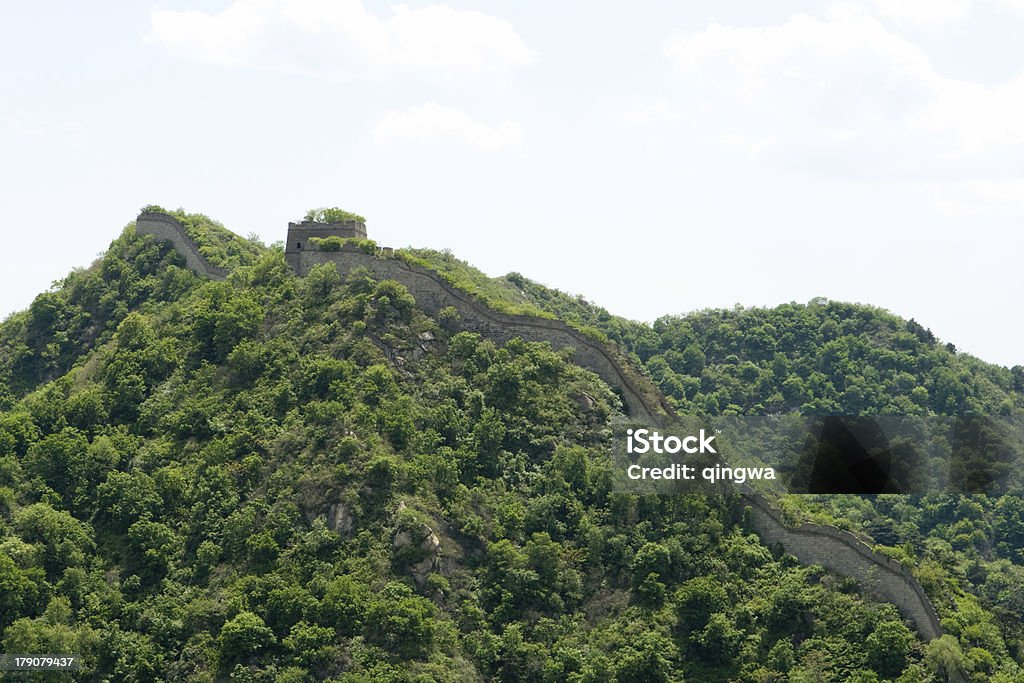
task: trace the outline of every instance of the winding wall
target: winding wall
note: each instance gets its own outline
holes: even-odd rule
[[[593,371],[612,386],[619,387],[630,415],[657,423],[674,413],[656,387],[637,372],[635,378],[625,371],[629,361],[561,321],[500,313],[487,307],[468,294],[455,289],[435,272],[394,258],[384,258],[367,254],[353,245],[347,245],[342,252],[304,252],[292,256],[292,267],[303,277],[312,268],[323,263],[334,263],[342,274],[364,266],[380,278],[396,280],[408,288],[420,307],[434,315],[447,306],[454,307],[460,315],[462,328],[479,333],[486,338],[503,343],[514,337],[547,342],[556,348],[573,347],[575,362]],[[876,552],[854,535],[838,528],[806,523],[796,527],[786,527],[779,511],[760,495],[751,491],[743,494],[751,506],[751,525],[766,543],[779,543],[804,564],[816,564],[857,580],[868,595],[895,604],[903,616],[913,622],[923,638],[929,641],[943,634],[937,613],[916,578],[898,561]]]
[[[835,527],[806,523],[793,527],[784,523],[780,512],[769,504],[767,500],[757,493],[747,492],[744,497],[751,505],[751,524],[766,544],[780,543],[784,549],[805,564],[817,564],[837,573],[856,579],[869,596],[895,604],[903,616],[911,620],[926,641],[936,638],[943,634],[938,615],[917,579],[898,561],[876,552],[852,533]]]
[[[153,235],[156,239],[171,241],[179,253],[184,257],[189,268],[198,274],[214,280],[224,280],[228,274],[228,270],[212,266],[200,252],[197,244],[188,236],[180,222],[171,215],[152,211],[145,211],[138,216],[136,223],[137,234],[144,235]]]
[[[593,371],[611,386],[617,387],[631,416],[658,424],[674,413],[660,392],[644,375],[631,369],[628,360],[612,347],[591,339],[561,321],[503,313],[489,308],[469,294],[456,289],[435,272],[384,254],[367,254],[354,245],[348,244],[339,252],[306,251],[287,255],[288,262],[298,275],[305,276],[316,265],[332,262],[343,275],[361,267],[369,269],[377,278],[396,280],[405,286],[424,310],[435,315],[445,308],[453,307],[460,316],[459,326],[498,343],[504,343],[515,337],[549,343],[556,348],[571,348],[575,362]],[[900,563],[875,551],[853,534],[836,528],[807,523],[792,528],[784,523],[780,512],[759,494],[748,490],[743,494],[751,507],[751,526],[766,543],[779,543],[802,563],[820,565],[830,570],[856,579],[868,595],[895,604],[903,616],[913,622],[923,638],[929,641],[943,634],[936,612],[916,578]],[[228,272],[211,266],[174,218],[161,213],[145,212],[138,219],[137,232],[172,241],[193,271],[214,279],[223,279]]]
[[[516,337],[529,341],[549,342],[554,348],[568,348],[572,350],[574,362],[594,372],[611,386],[619,390],[629,415],[658,425],[673,412],[655,385],[640,373],[632,369],[626,359],[613,347],[591,339],[562,321],[529,316],[507,314],[491,309],[471,295],[455,288],[432,270],[407,263],[399,258],[368,254],[352,244],[346,244],[342,250],[334,252],[306,251],[288,255],[290,264],[299,276],[306,276],[314,266],[332,262],[343,276],[360,267],[369,269],[377,278],[398,281],[410,291],[420,308],[433,315],[448,307],[454,308],[459,315],[458,327],[502,344]]]

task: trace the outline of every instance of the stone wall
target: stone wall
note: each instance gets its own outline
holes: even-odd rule
[[[766,544],[778,543],[803,564],[819,565],[831,571],[856,579],[867,595],[895,604],[903,616],[911,620],[926,641],[936,638],[943,633],[938,616],[917,579],[898,561],[876,552],[854,534],[834,527],[807,523],[792,527],[784,523],[780,512],[759,494],[747,491],[744,496],[751,507],[751,525]]]
[[[200,253],[198,245],[188,236],[180,222],[171,215],[158,212],[147,211],[140,214],[136,222],[136,228],[137,234],[154,236],[157,240],[171,241],[179,253],[185,258],[187,266],[199,275],[215,280],[224,280],[228,274],[227,270],[213,266]]]
[[[389,250],[370,255],[350,243],[339,252],[325,252],[306,250],[285,254],[289,264],[299,276],[306,276],[313,267],[332,262],[342,275],[364,266],[377,278],[395,280],[407,287],[422,309],[434,315],[451,306],[459,315],[458,327],[502,344],[515,337],[549,343],[554,347],[573,349],[573,361],[592,371],[619,391],[629,415],[657,424],[674,413],[656,387],[613,347],[593,340],[561,321],[502,313],[489,308],[469,294],[455,288],[435,272],[392,257]],[[747,489],[743,494],[751,509],[751,525],[767,545],[777,543],[804,564],[815,564],[858,581],[868,595],[895,604],[903,616],[913,622],[923,638],[928,641],[943,634],[938,616],[917,579],[898,562],[873,550],[854,534],[832,527],[806,523],[791,528],[784,523],[780,512],[759,494]],[[138,231],[172,241],[195,272],[221,280],[227,272],[209,265],[175,219],[167,215],[143,213],[138,220]],[[957,672],[952,680],[964,680],[962,672]]]
[[[305,276],[314,266],[332,262],[343,276],[359,267],[369,268],[376,278],[397,280],[410,291],[420,308],[433,315],[450,306],[458,312],[458,329],[477,333],[497,343],[504,343],[516,337],[529,341],[547,342],[556,349],[571,348],[573,362],[592,371],[619,392],[630,416],[656,424],[660,423],[673,412],[656,387],[642,374],[629,366],[628,361],[613,347],[587,337],[579,331],[561,321],[528,316],[506,314],[490,308],[469,294],[453,287],[434,271],[383,255],[367,254],[354,245],[346,244],[343,250],[336,252],[304,251],[290,255],[289,262],[300,276]]]
[[[321,223],[310,221],[304,221],[300,223],[289,222],[285,246],[286,256],[290,263],[296,254],[302,251],[316,251],[317,247],[311,240],[335,236],[345,239],[353,238],[360,239],[367,239],[367,233],[365,225],[362,221],[350,220],[345,222],[331,223]]]

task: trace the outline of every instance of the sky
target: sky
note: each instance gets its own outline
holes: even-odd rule
[[[614,313],[643,321],[705,308],[767,306],[819,297],[870,304],[916,320],[959,349],[1004,366],[1024,364],[1024,237],[1020,228],[1024,205],[1024,0],[883,0],[859,2],[609,2],[598,0],[379,3],[366,0],[180,0],[89,3],[40,0],[0,8],[0,199],[5,245],[0,252],[0,317],[20,309],[75,267],[87,267],[148,203],[206,214],[237,233],[271,242],[284,239],[287,224],[315,206],[337,206],[365,215],[370,236],[382,245],[446,248],[493,276],[513,271],[602,305]]]

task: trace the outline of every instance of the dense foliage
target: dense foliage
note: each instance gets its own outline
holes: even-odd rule
[[[813,414],[983,414],[1019,414],[1024,403],[1024,368],[1006,369],[984,363],[966,354],[958,354],[952,344],[941,345],[928,330],[912,320],[908,321],[871,307],[815,299],[807,305],[787,304],[776,308],[702,312],[685,316],[664,318],[633,342],[633,348],[662,387],[684,411],[754,413],[792,411]]]
[[[351,221],[355,221],[365,223],[366,219],[362,216],[337,207],[323,207],[321,208],[311,209],[304,215],[304,220],[320,223],[342,223]]]
[[[625,681],[930,680],[960,666],[981,680],[1020,680],[1024,529],[1019,499],[836,498],[804,502],[801,512],[870,532],[917,572],[940,607],[949,636],[924,645],[891,606],[865,601],[854,582],[804,567],[762,545],[746,526],[743,500],[730,496],[627,496],[610,490],[607,421],[621,407],[608,386],[545,345],[514,341],[501,348],[473,334],[454,332],[422,313],[405,287],[357,272],[342,280],[331,265],[294,278],[278,249],[263,249],[198,222],[190,233],[204,249],[238,257],[227,282],[207,282],[188,272],[171,248],[126,231],[92,268],[74,273],[0,328],[3,409],[0,424],[0,651],[83,653],[82,680]],[[847,394],[847,368],[882,367],[882,360],[824,371],[817,347],[865,334],[869,349],[892,347],[923,374],[956,368],[965,401],[1020,407],[1011,373],[932,345],[902,347],[901,322],[869,308],[819,304],[792,310],[836,318],[842,336],[805,331],[796,312],[725,312],[663,321],[651,328],[614,319],[582,302],[510,275],[515,301],[600,328],[639,356],[664,387],[656,367],[698,344],[704,364],[671,371],[701,383],[699,393],[671,393],[680,404],[752,411],[807,363]],[[743,338],[754,313],[775,321],[778,345],[762,359]],[[774,367],[780,353],[793,371],[751,386],[726,367]],[[912,398],[915,387],[897,383],[866,408],[888,410],[881,396]],[[487,297],[490,285],[476,278],[477,294]]]
[[[513,284],[532,304],[567,320],[599,328],[634,354],[682,414],[759,414],[797,411],[804,414],[837,414],[952,415],[973,413],[1019,417],[1024,414],[1024,365],[1009,369],[985,363],[941,341],[913,319],[906,321],[876,307],[817,299],[805,304],[790,303],[773,308],[743,308],[708,310],[659,318],[651,327],[620,318],[581,299],[543,287],[514,272],[498,281]]]
[[[171,211],[157,205],[147,205],[142,211],[152,211],[171,215],[180,223],[190,239],[198,245],[201,255],[215,267],[228,269],[253,263],[263,247],[262,243],[253,236],[246,240],[241,239],[218,222],[202,214],[190,214],[181,209]]]
[[[135,238],[132,225],[113,243],[105,256],[88,269],[74,271],[51,290],[38,296],[26,311],[12,315],[0,327],[0,406],[9,407],[15,398],[42,384],[65,374],[91,350],[110,341],[116,328],[131,310],[148,310],[178,298],[195,285],[197,278],[184,267],[184,261],[170,247]]]
[[[421,266],[434,271],[452,286],[471,294],[485,302],[492,308],[507,313],[551,318],[556,317],[542,308],[534,305],[518,290],[503,278],[490,278],[486,274],[454,256],[450,250],[441,251],[422,248],[410,248],[397,251],[396,255],[408,263]]]
[[[373,240],[354,238],[344,238],[337,236],[330,236],[325,238],[310,237],[310,242],[318,251],[329,252],[334,252],[339,251],[347,244],[354,245],[367,254],[375,254],[379,251],[376,244]]]

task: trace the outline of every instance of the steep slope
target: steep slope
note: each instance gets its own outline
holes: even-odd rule
[[[494,281],[496,287],[519,290],[525,303],[574,321],[576,325],[597,327],[636,355],[681,412],[708,416],[788,411],[817,413],[999,416],[1013,432],[1019,449],[1024,385],[1024,367],[1001,368],[956,351],[955,345],[938,341],[925,327],[873,307],[817,300],[805,305],[790,304],[771,309],[735,309],[666,317],[649,327],[614,316],[585,300],[549,289],[514,273]],[[956,634],[964,645],[961,664],[979,680],[988,680],[994,670],[987,651],[1007,652],[1019,663],[1024,639],[1024,605],[1014,597],[1024,591],[1024,555],[1020,497],[952,496],[935,495],[922,497],[804,496],[782,500],[790,529],[783,527],[776,511],[752,503],[759,532],[766,541],[785,540],[787,548],[808,561],[842,568],[842,572],[863,578],[862,586],[881,585],[884,598],[898,601],[934,634],[928,601],[939,606],[943,630]],[[446,255],[448,269],[468,271],[468,281],[485,276]],[[901,579],[910,569],[924,585],[931,599],[921,603],[919,582]],[[860,538],[875,538],[873,551],[845,531],[854,529]],[[868,554],[888,560],[853,561]],[[997,627],[1006,639],[989,638]]]
[[[130,311],[144,309],[176,300],[204,281],[189,269],[185,260],[171,244],[160,240],[138,239],[133,221],[110,246],[105,254],[88,268],[74,271],[56,285],[54,289],[37,297],[26,311],[10,316],[0,328],[0,407],[7,406],[36,387],[63,375],[98,346],[110,340],[118,325]],[[252,263],[260,248],[255,243],[240,238],[205,216],[179,211],[170,213],[184,225],[205,259],[218,268]],[[165,211],[156,206],[145,209]]]
[[[703,415],[797,412],[808,414],[841,414],[952,415],[972,413],[1024,417],[1024,365],[1006,368],[983,362],[937,339],[926,327],[871,306],[817,299],[805,304],[790,303],[771,308],[736,308],[667,316],[647,325],[616,316],[582,298],[551,289],[516,273],[493,279],[447,252],[411,250],[457,286],[477,294],[496,307],[556,317],[583,329],[595,329],[633,354],[681,413]]]
[[[0,338],[40,349],[55,343],[64,351],[41,378],[22,370],[0,421],[0,616],[4,652],[41,651],[71,643],[87,657],[84,678],[206,680],[244,675],[259,680],[411,680],[693,680],[763,680],[773,677],[926,676],[943,654],[915,639],[893,608],[861,600],[854,584],[772,555],[743,524],[743,505],[733,496],[643,498],[613,493],[610,486],[607,423],[622,404],[605,383],[543,344],[516,341],[499,346],[424,313],[405,287],[355,272],[345,282],[329,267],[296,279],[279,252],[238,241],[255,256],[233,266],[225,282],[203,281],[152,239],[125,234],[93,268],[46,296],[58,325],[29,327],[17,315],[3,325]],[[993,671],[1011,671],[1016,654],[981,602],[961,626],[965,646],[982,631]],[[86,282],[117,304],[94,335],[81,336],[78,318],[92,300],[76,293],[75,282]],[[939,582],[956,576],[939,564]]]

